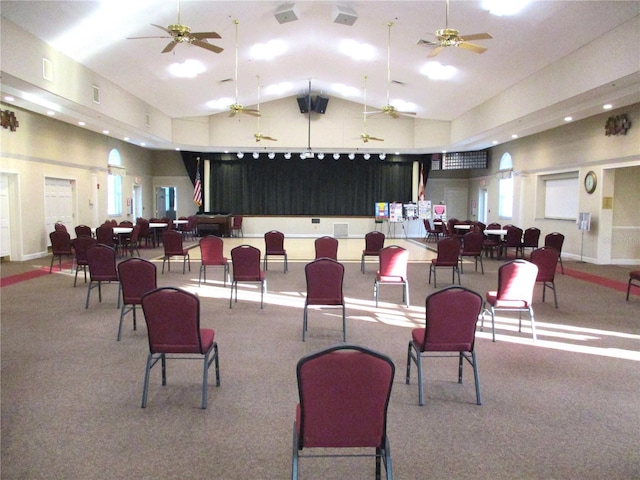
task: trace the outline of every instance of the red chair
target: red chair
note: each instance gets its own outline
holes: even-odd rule
[[[237,287],[239,282],[250,283],[259,283],[261,292],[261,309],[263,305],[264,294],[266,290],[266,280],[263,272],[260,268],[260,250],[250,245],[241,245],[231,249],[231,254],[233,269],[231,288],[231,292],[229,308],[232,308],[233,293],[235,289],[235,300],[237,303]]]
[[[173,257],[179,256],[183,257],[183,274],[185,273],[185,269],[187,262],[190,270],[190,260],[189,249],[185,249],[183,246],[183,240],[180,232],[173,230],[169,230],[163,234],[164,255],[163,260],[162,273],[164,273],[165,262],[168,262],[168,271],[170,271],[170,259]]]
[[[462,247],[459,254],[460,272],[463,273],[463,257],[469,257],[474,258],[475,264],[475,271],[477,272],[478,259],[480,262],[482,275],[484,272],[482,256],[484,242],[484,235],[478,231],[473,231],[465,234],[462,238]]]
[[[361,270],[364,275],[365,271],[365,257],[370,256],[375,257],[379,259],[379,253],[382,248],[384,248],[385,236],[382,232],[376,231],[371,231],[365,235],[365,248],[362,252],[361,261]]]
[[[380,285],[384,284],[403,285],[403,300],[407,308],[410,304],[409,297],[409,286],[407,274],[407,267],[409,254],[407,250],[397,245],[391,245],[380,250],[380,267],[376,274],[376,278],[374,284],[374,295],[376,307],[378,306],[379,290]]]
[[[54,225],[54,230],[57,231],[61,231],[67,233],[68,231],[66,227],[63,223],[59,222],[56,222]]]
[[[145,240],[145,247],[148,247],[150,242],[155,246],[153,243],[153,239],[151,229],[149,225],[149,220],[140,217],[136,221],[136,225],[140,225],[139,236],[140,241]]]
[[[425,234],[424,241],[427,242],[431,240],[435,240],[435,241],[439,240],[440,236],[443,232],[441,225],[435,226],[432,221],[427,219],[423,219],[423,224],[425,228]]]
[[[151,368],[160,360],[162,367],[162,385],[166,386],[166,359],[178,359],[203,360],[203,372],[201,409],[207,409],[207,395],[208,371],[212,363],[215,363],[216,386],[220,386],[220,380],[218,354],[218,346],[215,340],[215,330],[200,327],[200,303],[197,296],[189,292],[177,288],[165,287],[146,293],[142,298],[142,306],[148,330],[149,350],[146,367],[142,401],[141,407],[146,408]]]
[[[515,248],[515,256],[517,259],[518,254],[522,252],[523,245],[522,238],[523,234],[523,230],[518,227],[512,226],[505,226],[505,230],[507,230],[504,241],[502,243],[502,256],[507,259],[508,255],[508,248]]]
[[[338,345],[301,358],[296,367],[299,397],[293,430],[292,479],[297,479],[299,463],[303,458],[365,456],[375,457],[376,479],[381,478],[381,463],[384,463],[387,480],[392,479],[392,466],[387,429],[387,412],[395,371],[394,363],[389,357],[363,347],[352,345]],[[354,453],[332,454],[327,449],[358,449]],[[308,454],[303,456],[304,449],[323,448],[321,455]],[[362,453],[362,448],[375,448],[375,453],[370,454]]]
[[[87,249],[87,257],[90,279],[88,287],[85,309],[87,309],[89,305],[91,290],[97,287],[99,295],[99,302],[102,302],[101,289],[102,283],[118,283],[117,308],[120,308],[120,296],[121,286],[116,266],[116,249],[99,243]]]
[[[564,270],[562,260],[562,249],[565,237],[564,235],[558,232],[554,232],[545,236],[544,245],[545,247],[549,247],[553,248],[557,250],[559,254],[559,260],[561,267],[561,271],[564,275]]]
[[[91,237],[92,236],[92,232],[91,227],[90,227],[86,225],[77,225],[75,228],[76,237],[87,236]]]
[[[327,257],[323,257],[315,260],[305,266],[305,271],[307,291],[303,315],[303,321],[302,340],[305,341],[308,323],[308,306],[342,306],[342,312],[343,342],[346,342],[346,318],[344,297],[343,292],[344,266],[335,260]]]
[[[230,228],[231,234],[231,236],[243,237],[243,228],[242,230],[243,217],[238,215],[234,215],[232,224]],[[235,236],[234,234],[235,231]]]
[[[199,281],[198,285],[200,286],[202,277],[204,276],[204,281],[206,285],[206,269],[208,266],[215,267],[223,267],[223,281],[225,287],[229,274],[229,268],[228,259],[223,256],[223,240],[216,236],[206,236],[200,240],[199,245],[201,253],[201,263],[199,275]]]
[[[628,301],[631,288],[631,286],[640,287],[640,283],[632,283],[635,282],[640,282],[640,270],[636,271],[631,271],[629,274],[629,278],[626,296],[626,301]]]
[[[122,242],[120,245],[122,251],[125,256],[128,249],[129,254],[132,258],[135,250],[139,258],[140,254],[138,247],[139,247],[139,242],[141,227],[141,225],[135,225],[130,235],[122,238]]]
[[[539,244],[539,238],[541,233],[539,229],[534,227],[530,227],[524,230],[521,250],[523,258],[525,255],[525,250],[531,247],[532,251],[538,248]]]
[[[268,256],[284,256],[284,266],[283,270],[285,274],[288,270],[288,265],[286,248],[284,250],[284,233],[273,230],[264,234],[265,244],[265,250],[264,263],[263,267],[264,271],[268,271]]]
[[[116,244],[115,239],[113,228],[115,227],[110,223],[105,223],[96,229],[96,238],[98,243],[109,246],[115,248]]]
[[[49,234],[52,250],[52,256],[50,266],[50,272],[51,274],[54,260],[57,257],[59,261],[59,270],[62,271],[62,257],[69,257],[74,258],[74,253],[72,249],[72,245],[70,236],[66,230],[55,230]]]
[[[121,286],[122,294],[122,304],[117,339],[120,342],[124,316],[129,312],[133,312],[133,330],[136,331],[136,306],[142,306],[142,297],[147,293],[157,288],[157,269],[155,264],[147,260],[140,258],[129,258],[118,264],[117,268]]]
[[[489,234],[485,234],[485,239],[483,245],[483,249],[486,256],[491,256],[491,258],[494,258],[494,253],[496,254],[496,258],[500,256],[501,239],[500,235]],[[497,223],[490,223],[485,230],[502,230],[501,224]]]
[[[458,273],[458,284],[460,284],[460,272],[458,266],[458,261],[460,249],[460,243],[458,239],[452,236],[438,241],[437,246],[437,257],[431,261],[429,272],[429,283],[431,283],[432,272],[433,274],[434,284],[434,288],[437,288],[437,268],[452,268],[452,283],[455,284],[455,274]]]
[[[315,258],[329,258],[337,261],[337,255],[338,247],[339,243],[337,239],[329,236],[324,236],[316,239],[314,243],[315,249]]]
[[[521,332],[522,318],[522,312],[528,312],[531,325],[533,341],[536,341],[535,323],[532,302],[533,293],[539,267],[530,262],[522,259],[516,259],[502,265],[498,271],[498,291],[487,291],[485,298],[485,304],[481,324],[481,330],[483,327],[485,314],[490,312],[492,321],[492,338],[495,343],[495,311],[519,312],[519,332]]]
[[[463,360],[467,360],[473,368],[476,392],[476,399],[477,405],[482,405],[475,349],[475,337],[477,320],[482,310],[483,300],[479,294],[463,287],[457,286],[450,286],[428,296],[426,300],[426,323],[424,328],[416,328],[412,330],[412,335],[408,347],[406,384],[410,384],[410,370],[412,362],[416,364],[419,390],[419,405],[424,405],[423,386],[422,358],[430,357],[444,357],[455,356],[459,357],[458,376],[458,383],[462,384]]]
[[[558,308],[557,295],[555,283],[555,275],[558,263],[559,253],[554,249],[550,247],[543,247],[532,251],[530,258],[530,262],[534,264],[538,267],[538,271],[536,279],[536,283],[542,283],[543,288],[542,297],[542,301],[545,302],[545,297],[546,289],[549,288],[553,291],[555,308]]]
[[[76,288],[78,271],[82,267],[84,274],[85,283],[87,283],[87,266],[88,268],[87,249],[97,244],[97,240],[89,236],[80,236],[73,240],[72,241],[72,247],[75,253],[75,258],[76,270],[74,280],[74,286]]]

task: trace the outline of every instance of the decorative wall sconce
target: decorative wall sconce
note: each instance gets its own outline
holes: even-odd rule
[[[617,116],[612,116],[608,118],[605,124],[605,136],[618,135],[625,135],[630,128],[631,124],[626,114],[622,114]]]
[[[1,126],[6,129],[10,129],[10,131],[15,132],[19,126],[19,123],[16,117],[14,112],[7,110],[1,111]]]

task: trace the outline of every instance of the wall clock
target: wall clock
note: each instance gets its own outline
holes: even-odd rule
[[[591,171],[589,171],[586,175],[584,179],[584,184],[586,192],[590,194],[594,193],[597,183],[597,178],[595,172]]]

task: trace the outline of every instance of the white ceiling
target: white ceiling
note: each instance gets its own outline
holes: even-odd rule
[[[227,109],[212,109],[207,102],[233,97],[237,87],[239,103],[249,106],[258,102],[258,75],[262,84],[261,103],[297,95],[307,90],[310,81],[313,92],[363,103],[363,78],[367,76],[367,103],[370,108],[386,105],[388,92],[392,104],[401,101],[413,103],[417,118],[452,121],[576,51],[640,14],[640,1],[534,1],[516,16],[495,16],[483,9],[481,1],[451,0],[448,25],[465,34],[488,32],[495,38],[473,42],[489,48],[481,55],[454,47],[447,48],[434,58],[428,59],[429,47],[415,45],[420,38],[433,39],[429,34],[445,26],[445,1],[299,1],[294,5],[299,20],[280,24],[273,15],[285,1],[180,1],[181,23],[190,26],[192,31],[217,31],[222,38],[210,42],[225,48],[221,54],[216,54],[189,44],[178,44],[172,53],[160,53],[169,40],[155,38],[131,40],[126,37],[164,35],[150,24],[165,25],[177,23],[177,0],[44,1],[2,1],[0,7],[4,17],[172,118],[195,117],[219,113]],[[374,59],[357,61],[339,52],[340,42],[347,39],[368,44],[374,48]],[[250,47],[272,40],[283,40],[287,50],[272,61],[251,58]],[[183,79],[170,77],[168,66],[197,59],[206,70],[195,78]],[[454,67],[458,73],[450,80],[431,80],[419,72],[430,60]],[[355,9],[358,17],[353,27],[333,22],[337,4]],[[388,21],[394,22],[391,31],[390,67],[391,85],[387,83]],[[333,88],[337,84],[352,87],[358,96],[345,98]],[[238,22],[238,81],[234,83],[235,71],[235,18]],[[269,87],[288,83],[292,88],[279,94],[269,93]],[[620,38],[620,44],[611,47],[640,49],[639,45],[628,45]],[[569,101],[562,105],[572,114]],[[583,104],[585,98],[576,98],[574,102]]]

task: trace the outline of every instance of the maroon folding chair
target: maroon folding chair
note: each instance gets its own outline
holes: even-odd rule
[[[206,285],[206,269],[208,266],[215,267],[223,267],[223,281],[225,287],[229,276],[229,266],[227,257],[223,257],[223,241],[220,237],[214,236],[206,236],[201,239],[199,243],[201,254],[201,263],[199,275],[199,281],[198,285],[200,286],[202,277],[204,277],[204,282]]]
[[[542,301],[545,302],[545,297],[546,289],[549,288],[553,291],[555,308],[558,308],[557,295],[555,283],[555,275],[558,263],[559,257],[558,251],[550,247],[543,247],[532,251],[530,258],[530,262],[534,264],[538,267],[538,271],[536,279],[536,283],[542,283],[543,290],[542,293]]]
[[[544,241],[544,246],[553,248],[557,250],[559,254],[559,260],[562,274],[564,274],[564,270],[562,260],[562,249],[565,237],[564,235],[558,232],[553,232],[546,235]]]
[[[455,284],[455,275],[458,274],[458,284],[460,284],[460,272],[458,266],[460,247],[460,242],[456,237],[451,236],[446,238],[439,240],[437,244],[437,257],[431,261],[429,272],[429,283],[431,283],[431,278],[433,273],[434,288],[437,288],[437,268],[452,268],[452,283]]]
[[[305,271],[307,291],[303,315],[303,323],[302,340],[305,341],[308,324],[308,307],[312,305],[315,306],[342,306],[342,314],[343,342],[346,342],[346,322],[345,305],[343,292],[344,266],[335,260],[327,257],[323,257],[313,261],[305,266]]]
[[[419,390],[419,405],[424,405],[422,359],[428,357],[448,357],[455,356],[459,357],[458,376],[458,383],[462,384],[463,367],[464,359],[473,367],[477,405],[481,405],[481,396],[475,349],[474,350],[476,326],[483,304],[483,298],[477,293],[460,286],[450,286],[428,296],[426,300],[426,327],[413,329],[411,339],[408,346],[406,384],[410,384],[410,371],[412,362],[416,364]]]
[[[315,258],[329,258],[337,261],[338,241],[336,238],[328,236],[318,237],[314,242],[315,252]]]
[[[286,249],[284,249],[284,233],[273,230],[264,234],[265,244],[265,252],[263,270],[268,271],[268,256],[284,256],[284,273],[288,272],[288,261]]]
[[[102,299],[101,292],[102,283],[110,284],[116,282],[118,285],[117,308],[120,308],[120,296],[121,286],[116,266],[116,250],[110,246],[99,243],[87,249],[87,258],[89,270],[90,281],[89,281],[85,308],[87,309],[89,305],[90,295],[93,288],[98,288],[99,298],[100,303]]]
[[[50,266],[50,274],[52,271],[54,260],[57,256],[59,263],[59,270],[62,271],[62,257],[69,257],[74,258],[74,253],[72,249],[72,244],[70,236],[66,230],[55,230],[49,234],[52,250],[52,256]]]
[[[175,230],[169,230],[163,234],[164,255],[163,260],[162,273],[164,273],[165,262],[168,262],[168,270],[170,273],[170,261],[172,257],[181,256],[183,259],[183,274],[185,273],[185,269],[187,262],[190,270],[190,260],[189,249],[185,249],[183,246],[183,241],[182,234]]]
[[[208,371],[212,363],[215,363],[216,386],[220,386],[220,379],[218,355],[218,346],[215,340],[215,330],[200,327],[200,305],[198,297],[194,294],[177,288],[166,287],[154,290],[145,294],[142,298],[142,307],[147,325],[149,345],[149,353],[147,359],[141,408],[146,408],[151,368],[160,360],[162,367],[162,385],[166,386],[166,359],[172,359],[203,360],[202,398],[201,405],[202,410],[207,408],[207,395]]]
[[[74,287],[76,287],[77,282],[78,270],[82,267],[84,274],[85,283],[87,283],[87,266],[88,268],[87,249],[97,244],[97,240],[89,236],[80,236],[73,240],[72,241],[72,246],[75,253],[75,258],[76,270],[74,278]]]
[[[375,471],[377,480],[381,477],[381,463],[384,463],[387,480],[392,479],[392,466],[387,427],[387,412],[396,366],[388,356],[359,346],[342,344],[301,358],[296,366],[299,397],[293,429],[292,479],[298,479],[299,462],[302,458],[365,456],[375,457]],[[323,448],[319,455],[302,453],[314,448]],[[362,448],[374,448],[376,453],[362,453]]]
[[[409,254],[407,250],[397,245],[391,245],[380,250],[379,259],[380,257],[380,267],[376,274],[376,278],[374,282],[374,296],[376,307],[378,306],[379,292],[380,285],[386,284],[403,285],[403,300],[407,308],[410,304],[409,297],[409,286],[407,274],[407,267]]]
[[[128,312],[133,312],[133,330],[135,331],[137,326],[136,317],[136,306],[141,306],[141,303],[143,295],[157,288],[157,269],[155,264],[147,260],[140,258],[130,258],[118,264],[117,268],[121,286],[122,294],[122,304],[117,339],[120,342],[124,317]]]
[[[237,287],[239,282],[248,283],[259,283],[261,295],[261,309],[263,305],[264,294],[266,290],[266,281],[264,272],[260,267],[260,250],[250,245],[241,245],[231,249],[231,256],[233,268],[229,308],[232,308],[233,295],[235,289],[235,302],[237,302]]]
[[[474,259],[475,263],[475,270],[477,273],[478,259],[480,262],[482,275],[484,272],[482,255],[484,244],[484,235],[479,231],[472,231],[465,234],[462,238],[462,246],[459,253],[460,272],[464,274],[463,267],[463,257],[470,257]]]
[[[370,256],[375,257],[379,259],[379,253],[382,248],[384,248],[385,234],[381,232],[377,231],[371,231],[365,235],[365,247],[362,252],[361,261],[361,270],[364,275],[365,271],[365,257]]]
[[[629,299],[630,291],[632,286],[636,287],[640,287],[640,270],[636,271],[631,271],[629,274],[629,278],[626,296],[626,301],[630,300]],[[636,282],[638,283],[633,283]]]

